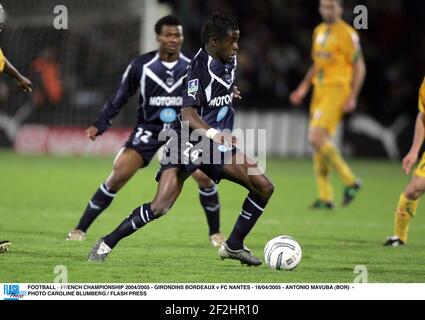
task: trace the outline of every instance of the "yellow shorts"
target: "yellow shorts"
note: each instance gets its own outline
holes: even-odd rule
[[[416,169],[414,175],[420,177],[425,178],[425,152],[422,156],[421,160]]]
[[[343,115],[342,107],[351,92],[351,88],[349,85],[339,84],[335,84],[331,85],[315,85],[310,108],[310,127],[318,127],[326,129],[330,134],[334,134]]]

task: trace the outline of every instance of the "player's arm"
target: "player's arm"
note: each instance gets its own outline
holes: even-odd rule
[[[205,97],[200,78],[196,70],[196,66],[190,65],[184,78],[182,86],[183,88],[183,106],[181,109],[181,117],[182,121],[187,121],[191,129],[196,130],[216,142],[215,143],[232,145],[236,144],[236,139],[230,135],[222,133],[215,129],[210,127],[197,113],[197,108],[201,106]],[[233,91],[235,94],[235,90],[233,87]]]
[[[354,111],[357,105],[357,101],[366,76],[366,67],[364,59],[361,53],[359,53],[359,57],[357,59],[353,64],[353,71],[352,86],[351,93],[344,106],[343,110],[347,113]]]
[[[403,160],[402,164],[404,172],[407,174],[409,174],[413,165],[415,164],[418,158],[418,154],[423,144],[425,137],[425,126],[424,128],[425,114],[421,111],[419,111],[416,121],[415,128],[414,137],[410,151],[408,153]]]
[[[300,84],[297,88],[297,89],[292,92],[290,96],[290,100],[292,104],[296,106],[300,105],[305,97],[308,93],[311,87],[313,79],[315,75],[315,68],[314,64],[312,64],[301,83]]]
[[[182,120],[188,122],[191,129],[196,130],[209,138],[219,144],[225,144],[234,146],[236,143],[236,137],[234,137],[229,134],[223,133],[211,127],[206,123],[202,119],[198,114],[196,109],[192,107],[183,107],[181,110],[182,116]]]
[[[25,91],[28,92],[32,92],[32,88],[33,86],[31,81],[20,73],[6,57],[4,57],[4,67],[3,71],[15,79],[20,87]]]
[[[139,85],[139,80],[141,76],[137,70],[142,69],[136,67],[137,62],[133,61],[127,68],[122,77],[122,79],[116,91],[108,101],[106,102],[94,124],[85,130],[86,136],[94,141],[96,137],[102,134],[111,126],[113,118],[119,113],[123,106],[127,103],[128,99],[136,93]]]
[[[352,78],[351,85],[351,93],[345,103],[343,107],[343,111],[347,113],[353,112],[357,106],[357,101],[366,76],[366,67],[360,44],[360,40],[356,33],[351,33],[348,42],[348,57],[352,60],[353,68]]]

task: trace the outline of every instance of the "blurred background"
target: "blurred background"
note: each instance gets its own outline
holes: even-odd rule
[[[302,79],[311,63],[310,55],[312,31],[321,21],[316,0],[211,0],[207,1],[187,0],[174,1],[170,0],[64,0],[59,3],[68,7],[69,21],[67,30],[57,30],[53,27],[55,0],[1,0],[7,14],[6,28],[0,35],[0,45],[5,55],[20,71],[34,82],[35,88],[32,96],[22,93],[9,77],[2,75],[0,79],[0,147],[13,148],[20,153],[49,153],[60,154],[115,153],[127,136],[127,130],[136,123],[137,96],[131,100],[114,121],[112,130],[94,145],[85,139],[81,129],[93,123],[104,103],[113,92],[129,62],[137,55],[156,48],[153,26],[161,16],[172,13],[180,17],[183,23],[185,38],[183,52],[195,53],[200,46],[200,28],[205,18],[215,9],[230,12],[239,19],[241,33],[237,83],[244,99],[237,102],[237,128],[267,128],[267,149],[270,155],[289,157],[306,157],[310,151],[307,140],[309,98],[300,109],[290,105],[289,95]],[[352,25],[355,17],[354,6],[361,4],[368,8],[368,29],[359,32],[367,66],[367,79],[360,98],[357,113],[346,118],[337,134],[336,141],[347,156],[398,159],[409,149],[417,110],[418,90],[425,73],[425,0],[393,0],[379,1],[365,0],[361,1],[345,1],[345,20]]]

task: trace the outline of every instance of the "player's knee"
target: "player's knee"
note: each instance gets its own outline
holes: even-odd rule
[[[311,134],[309,137],[309,142],[312,147],[318,150],[320,149],[323,144],[323,139],[319,136],[321,135],[315,134]]]
[[[317,176],[327,176],[329,175],[329,171],[328,168],[327,168],[323,166],[315,166],[314,171]]]
[[[417,200],[424,192],[423,188],[420,187],[415,184],[409,184],[405,191],[405,195],[408,199],[413,200]]]
[[[265,181],[261,183],[259,190],[260,195],[263,199],[268,200],[270,199],[274,192],[275,188],[273,184],[269,181],[265,180]]]
[[[327,142],[328,136],[325,130],[324,130],[320,128],[314,128],[310,133],[308,139],[309,137],[309,142],[313,148],[314,147],[316,150],[320,150],[320,148]]]

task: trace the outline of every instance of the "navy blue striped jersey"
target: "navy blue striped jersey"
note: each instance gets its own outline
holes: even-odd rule
[[[100,135],[111,126],[111,121],[119,112],[128,99],[132,96],[139,90],[138,124],[148,124],[160,130],[167,125],[169,126],[177,120],[177,115],[180,111],[182,104],[182,81],[191,60],[181,53],[177,62],[171,63],[163,62],[159,56],[158,51],[154,51],[140,56],[131,62],[123,74],[122,79],[114,95],[107,101],[94,124],[97,128]]]
[[[219,130],[233,130],[234,110],[232,105],[233,97],[233,90],[235,78],[235,72],[237,64],[235,56],[230,63],[224,64],[210,56],[204,49],[200,49],[188,67],[187,74],[183,81],[183,107],[192,107],[197,109],[197,113],[208,125]]]

